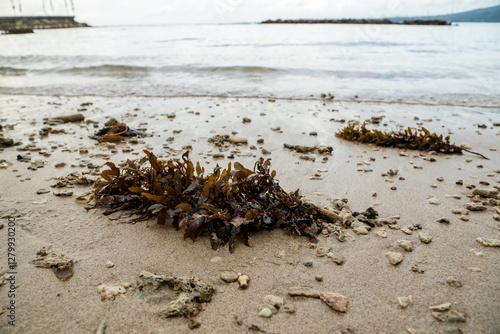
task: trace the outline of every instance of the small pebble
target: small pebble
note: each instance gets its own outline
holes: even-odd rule
[[[408,235],[412,235],[413,233],[413,231],[412,230],[408,228],[405,228],[401,230],[402,232]]]
[[[221,257],[217,256],[216,256],[210,259],[211,264],[212,263],[216,263],[221,261],[222,259]]]
[[[473,211],[483,211],[487,209],[486,206],[485,206],[480,203],[476,203],[472,202],[467,204],[466,206],[468,210]]]
[[[462,197],[462,196],[457,194],[454,194],[450,195],[444,195],[448,198],[452,197],[450,198],[461,199]]]
[[[61,191],[57,192],[53,192],[53,195],[60,197],[69,197],[73,195],[73,192],[67,191]]]
[[[412,269],[413,272],[422,273],[424,273],[424,271],[421,267],[416,264],[414,264],[411,269]]]
[[[451,311],[443,312],[433,312],[432,314],[438,321],[445,322],[443,321],[455,323],[456,322],[466,322],[466,318],[464,314],[458,312],[453,310],[449,310]]]
[[[478,251],[475,249],[471,249],[471,250],[474,254],[476,256],[482,256],[484,255],[483,252]]]
[[[433,311],[437,311],[440,312],[449,310],[451,307],[452,306],[451,303],[443,303],[438,305],[430,306],[429,309]]]
[[[273,314],[273,312],[268,308],[267,307],[263,308],[259,313],[259,316],[262,317],[270,318]]]
[[[375,234],[376,235],[381,238],[387,238],[387,233],[385,229],[383,229],[376,231]]]
[[[272,311],[273,314],[277,314],[278,313],[278,309],[275,307],[269,304],[263,303],[265,304],[261,305],[260,311],[261,310],[265,308],[267,308]]]
[[[422,243],[428,244],[429,243],[432,241],[432,236],[428,233],[423,232],[419,232],[418,235]]]
[[[402,262],[403,258],[403,254],[398,252],[389,252],[385,254],[389,261],[391,265],[396,265]]]
[[[327,255],[328,257],[332,259],[332,261],[338,265],[343,265],[344,261],[344,259],[340,257],[336,257],[333,253],[329,252]]]
[[[453,276],[449,276],[446,281],[450,286],[455,287],[462,287],[462,281],[458,278]]]
[[[460,328],[456,327],[452,327],[448,326],[444,328],[444,332],[448,334],[463,334],[463,332]]]
[[[448,218],[444,217],[441,218],[436,221],[439,223],[444,223],[449,224],[450,222],[450,220]]]
[[[316,256],[319,257],[323,257],[327,255],[330,250],[330,248],[320,247],[318,247],[316,252]]]
[[[271,152],[266,149],[263,149],[261,150],[262,154],[267,155],[271,154]]]
[[[402,308],[405,308],[410,305],[413,304],[412,296],[410,295],[406,297],[397,297],[398,302]]]
[[[272,295],[268,295],[263,298],[263,303],[266,304],[270,305],[276,309],[280,309],[285,303],[282,297]]]
[[[311,261],[305,261],[304,260],[303,265],[307,267],[311,267],[313,266],[313,262]]]
[[[406,251],[408,252],[412,252],[413,248],[412,242],[407,240],[399,240],[398,239],[397,244]]]
[[[429,204],[434,205],[439,205],[441,204],[439,200],[440,199],[434,198],[436,197],[432,197],[428,200]]]
[[[238,273],[237,273],[233,271],[224,271],[220,273],[220,278],[227,283],[237,282],[235,281],[237,281],[239,277]]]
[[[500,239],[491,239],[479,237],[475,239],[478,242],[487,247],[500,247]]]
[[[292,296],[302,296],[314,298],[319,298],[320,296],[320,291],[313,289],[309,287],[289,287],[288,290],[288,294]]]
[[[238,277],[238,281],[240,288],[244,289],[248,287],[248,283],[250,280],[249,276],[245,275],[241,275]]]
[[[333,309],[339,312],[346,312],[347,309],[347,305],[349,301],[347,297],[344,296],[337,293],[331,292],[321,292],[320,295],[320,299],[329,306]]]
[[[243,320],[241,314],[234,314],[234,318],[237,325],[241,326],[243,324]]]
[[[189,321],[188,326],[188,328],[192,330],[193,329],[199,328],[201,325],[201,324],[197,319],[193,318],[192,317]]]

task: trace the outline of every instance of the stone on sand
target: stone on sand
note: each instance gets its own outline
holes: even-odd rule
[[[385,254],[389,261],[392,265],[396,265],[402,262],[403,258],[403,254],[398,252],[389,252]]]
[[[320,299],[329,306],[333,309],[339,312],[346,312],[347,305],[349,301],[348,298],[340,294],[332,292],[321,292],[320,295]]]

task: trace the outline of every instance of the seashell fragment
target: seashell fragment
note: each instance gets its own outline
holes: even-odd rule
[[[248,287],[248,284],[250,280],[249,276],[245,275],[241,275],[238,277],[238,281],[240,288],[245,289]]]

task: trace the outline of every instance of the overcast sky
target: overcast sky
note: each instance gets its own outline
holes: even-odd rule
[[[127,24],[195,23],[220,23],[243,22],[256,22],[268,19],[289,18],[293,19],[300,18],[377,18],[397,16],[413,16],[446,14],[452,11],[457,12],[492,6],[500,4],[500,0],[341,0],[134,0],[74,0],[75,12],[78,21],[86,22],[92,25]],[[13,15],[12,2],[14,3],[18,14],[20,1],[24,15],[37,15],[52,14],[61,15],[72,14],[71,0],[0,0],[0,16]]]

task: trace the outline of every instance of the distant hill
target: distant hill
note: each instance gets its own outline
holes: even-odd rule
[[[436,20],[434,19],[450,21],[451,20],[454,22],[500,22],[500,5],[491,7],[478,9],[465,12],[456,13],[452,15],[451,14],[432,16],[406,17],[400,17],[388,18],[394,22],[398,22],[406,20],[412,20],[416,19],[425,20]]]

